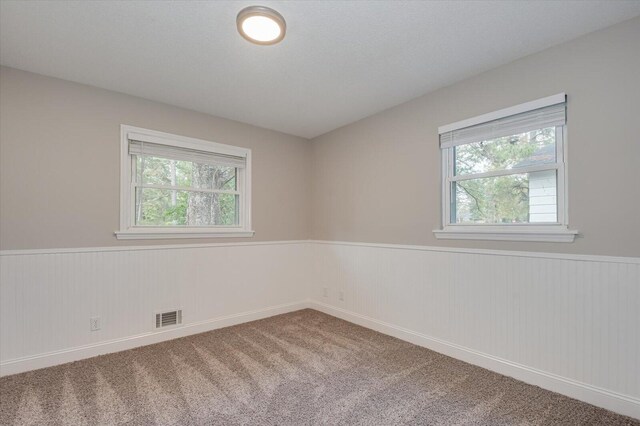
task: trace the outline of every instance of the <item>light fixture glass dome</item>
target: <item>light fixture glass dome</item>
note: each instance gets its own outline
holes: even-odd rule
[[[263,45],[269,45],[278,43],[284,38],[286,30],[286,24],[284,19],[279,13],[272,9],[261,6],[250,6],[240,11],[237,16],[237,27],[239,32],[244,38],[253,43]]]

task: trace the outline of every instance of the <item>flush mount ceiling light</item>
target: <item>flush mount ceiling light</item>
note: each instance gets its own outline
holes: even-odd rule
[[[237,16],[237,28],[240,34],[247,40],[253,43],[261,45],[272,45],[278,43],[284,38],[286,30],[286,23],[283,17],[276,11],[270,8],[261,6],[250,6],[240,11]]]

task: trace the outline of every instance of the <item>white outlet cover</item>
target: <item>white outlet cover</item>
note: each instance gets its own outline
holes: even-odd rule
[[[93,317],[91,318],[90,319],[90,329],[91,331],[95,331],[100,330],[101,326],[101,324],[100,317]]]

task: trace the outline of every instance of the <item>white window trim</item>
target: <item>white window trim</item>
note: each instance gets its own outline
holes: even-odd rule
[[[232,237],[252,237],[255,233],[251,226],[251,150],[243,148],[141,128],[121,124],[120,169],[120,230],[115,232],[117,239],[173,239],[196,238]],[[246,158],[246,166],[238,176],[238,186],[242,187],[240,203],[242,207],[240,212],[239,225],[232,227],[227,226],[207,227],[169,227],[133,226],[132,214],[135,204],[131,188],[132,170],[132,161],[129,152],[129,134],[143,135],[145,140],[161,144],[227,155],[240,156]]]
[[[566,125],[561,127],[562,131],[556,138],[556,153],[559,160],[556,164],[547,166],[523,168],[522,171],[527,172],[536,169],[557,169],[557,176],[558,224],[511,224],[491,225],[451,224],[451,182],[459,179],[451,175],[450,167],[453,163],[453,148],[447,148],[441,149],[441,181],[442,229],[433,230],[436,239],[477,240],[518,241],[545,242],[573,242],[579,232],[568,228],[567,175],[567,151],[566,146],[567,132]],[[439,127],[439,134],[502,118],[559,103],[564,102],[566,95],[562,93],[545,98],[540,99]],[[495,172],[497,176],[504,172]]]

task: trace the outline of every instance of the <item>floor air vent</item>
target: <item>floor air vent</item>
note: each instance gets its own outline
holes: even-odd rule
[[[161,328],[169,326],[178,325],[182,323],[182,310],[173,310],[175,311],[170,311],[156,314],[156,328]]]

